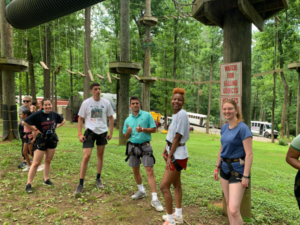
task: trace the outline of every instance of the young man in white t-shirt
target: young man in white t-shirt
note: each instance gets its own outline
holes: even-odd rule
[[[100,83],[93,83],[90,87],[90,91],[93,96],[85,100],[82,104],[79,111],[78,116],[78,133],[79,141],[83,143],[83,157],[80,170],[80,181],[73,195],[79,195],[83,190],[83,185],[89,160],[94,146],[94,142],[96,141],[97,149],[97,170],[96,185],[99,189],[103,189],[104,187],[101,180],[101,173],[103,165],[103,159],[105,146],[108,140],[112,139],[114,121],[113,118],[114,111],[113,110],[110,102],[100,96],[101,92]],[[83,136],[81,132],[84,118],[85,120],[85,132]],[[110,132],[108,135],[107,118],[109,121],[109,128]]]

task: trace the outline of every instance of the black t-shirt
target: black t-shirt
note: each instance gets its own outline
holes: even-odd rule
[[[24,122],[30,125],[34,125],[41,133],[46,134],[51,134],[55,131],[57,124],[62,123],[64,119],[62,116],[57,113],[52,111],[48,114],[45,113],[41,111],[37,111],[25,119]]]

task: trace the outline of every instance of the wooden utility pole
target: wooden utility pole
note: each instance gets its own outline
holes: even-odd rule
[[[72,125],[73,121],[73,75],[74,74],[70,73],[70,84],[71,88],[70,92],[71,90],[70,100],[70,104],[71,118],[70,122]],[[72,73],[72,52],[70,48],[70,70]]]
[[[150,112],[150,87],[152,82],[153,84],[156,80],[156,78],[151,76],[151,64],[150,66],[151,58],[151,52],[150,45],[152,41],[151,34],[151,28],[152,26],[156,26],[158,20],[154,17],[152,17],[151,12],[151,0],[145,0],[145,15],[141,18],[139,20],[140,24],[144,25],[145,27],[145,38],[144,42],[146,43],[145,53],[144,68],[144,72],[143,77],[141,77],[142,82],[144,83],[143,86],[143,110]]]
[[[34,67],[33,66],[33,56],[31,52],[31,50],[28,39],[26,40],[27,46],[27,58],[29,62],[29,67],[30,83],[30,92],[32,99],[32,101],[36,101],[36,97],[35,84]],[[28,78],[28,74],[27,72],[26,77],[27,81],[26,79],[28,89],[29,89]],[[29,93],[26,94],[29,95]]]
[[[22,106],[22,74],[20,71],[19,76],[19,106]]]
[[[12,130],[18,128],[12,123],[17,123],[17,117],[15,101],[15,79],[14,72],[10,71],[2,70],[3,106],[3,135],[2,139],[10,141],[19,137],[14,134],[19,133]],[[0,0],[0,21],[1,43],[1,57],[6,57],[13,58],[13,29],[8,23],[5,17],[5,12],[6,0]]]
[[[90,97],[90,78],[88,75],[88,71],[90,68],[91,50],[91,7],[89,7],[85,9],[85,30],[84,57],[84,74],[87,75],[83,78],[84,82],[84,99],[86,99]]]
[[[50,61],[51,35],[50,26],[49,24],[45,24],[45,29],[44,48],[44,57],[45,63],[49,69],[44,69],[44,98],[46,98],[50,99],[51,95],[50,86],[50,73],[51,59]]]
[[[121,24],[120,26],[121,30],[120,53],[120,61],[125,61],[129,62],[130,60],[130,4],[130,0],[121,0],[120,10],[121,18]],[[120,74],[120,94],[121,92],[118,106],[119,104],[120,109],[119,130],[119,145],[125,145],[127,141],[124,136],[122,130],[125,121],[129,114],[129,86],[130,86],[129,82],[130,76],[127,75],[129,74]]]

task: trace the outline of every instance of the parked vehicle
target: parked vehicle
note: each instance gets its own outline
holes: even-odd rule
[[[271,138],[271,136],[272,124],[268,122],[262,121],[251,121],[251,131],[253,135],[257,135],[262,136],[267,138]],[[276,130],[274,130],[274,138],[277,138],[278,136],[278,131]]]
[[[209,122],[210,126],[209,125],[210,128],[214,128],[213,122]],[[206,120],[205,123],[203,125],[204,128],[206,128]]]
[[[160,122],[163,127],[165,125],[164,116],[161,116],[160,118]],[[167,117],[167,125],[170,124],[171,120],[172,122],[172,117]]]
[[[199,126],[203,126],[204,125],[204,121],[206,121],[207,116],[202,114],[193,113],[187,112],[187,114],[189,118],[189,123],[195,125]]]

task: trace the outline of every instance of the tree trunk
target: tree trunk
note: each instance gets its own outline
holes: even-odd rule
[[[2,120],[2,110],[3,100],[3,96],[2,81],[2,71],[0,71],[0,117]]]
[[[178,20],[176,19],[174,19],[175,24],[174,25],[174,53],[173,68],[173,78],[176,79],[177,61],[177,47],[178,31],[178,27],[177,29],[178,24]],[[177,85],[175,81],[174,83],[174,87],[177,87]]]
[[[84,65],[84,73],[86,77],[84,77],[84,99],[86,99],[90,97],[90,78],[88,74],[88,70],[90,69],[91,53],[91,7],[89,7],[85,9],[85,38]]]
[[[44,48],[44,57],[45,63],[49,69],[49,70],[44,69],[44,98],[46,98],[50,99],[51,96],[50,91],[51,84],[50,79],[50,75],[51,61],[50,57],[51,43],[51,35],[50,26],[49,24],[45,24],[45,29]]]
[[[3,134],[2,139],[10,141],[19,137],[16,136],[18,127],[17,122],[17,117],[15,101],[15,79],[14,72],[10,71],[6,71],[2,70],[3,105]],[[0,0],[0,21],[1,43],[1,57],[7,57],[14,58],[13,49],[13,28],[10,26],[5,18],[5,12],[6,0]]]
[[[200,84],[198,84],[197,95],[197,112],[199,115],[200,109],[199,110],[200,103],[199,105],[200,101],[200,89],[201,91],[200,87],[201,88]],[[200,83],[203,77],[204,71],[204,66],[201,74],[201,75],[199,79],[199,83]]]
[[[211,55],[210,71],[210,81],[209,94],[208,107],[207,114],[206,129],[206,133],[209,134],[210,124],[210,118],[211,102],[212,89],[212,85],[211,81],[212,82],[213,66],[213,56]]]
[[[289,120],[290,109],[292,102],[292,90],[290,90],[289,99],[289,107],[287,111],[287,115],[286,124],[287,122],[286,131],[287,139],[291,138],[290,137],[289,134],[290,136]]]
[[[27,71],[26,73],[26,94],[28,97],[29,93],[29,75]]]
[[[70,122],[72,125],[73,121],[73,75],[74,74],[70,73],[70,84],[71,88],[70,93],[71,91],[70,96],[70,104],[71,118]],[[73,67],[72,58],[72,52],[70,48],[70,70],[71,72]]]
[[[130,5],[130,0],[121,0],[121,6],[120,4],[121,13],[120,11],[121,17],[121,24],[120,29],[121,27],[120,54],[120,60],[123,61],[130,61],[130,8],[129,3]],[[125,121],[128,116],[129,112],[128,102],[129,98],[129,83],[130,76],[126,74],[120,74],[120,94],[120,103],[119,101],[120,106],[120,110],[119,131],[119,145],[125,145],[127,141],[124,136],[122,130]]]
[[[31,52],[31,48],[30,47],[28,39],[26,42],[27,42],[27,56],[29,64],[30,83],[31,89],[30,89],[31,91],[32,101],[37,101],[36,97],[35,84],[34,68],[33,63],[33,56]],[[28,79],[28,73],[26,78]]]
[[[272,139],[272,143],[275,143],[274,134],[275,116],[275,110],[276,94],[276,73],[273,73],[273,95],[272,110],[272,128],[271,133],[272,131],[271,135]]]
[[[297,111],[296,126],[296,136],[298,136],[300,132],[300,69],[298,69],[298,83],[297,98]]]
[[[287,104],[288,100],[288,85],[285,78],[284,73],[285,72],[281,72],[281,78],[284,88],[284,97],[282,113],[281,122],[280,138],[284,138],[285,123],[286,119]],[[283,68],[284,62],[282,57],[283,57],[282,41],[280,38],[278,42],[279,44],[278,48],[280,55],[280,68]]]
[[[23,73],[19,72],[19,106],[22,106],[22,74]]]

